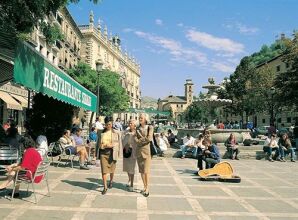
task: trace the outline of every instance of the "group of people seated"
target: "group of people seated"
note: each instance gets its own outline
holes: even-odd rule
[[[192,156],[198,160],[197,166],[199,170],[205,169],[203,167],[203,161],[205,161],[206,167],[205,166],[206,169],[214,167],[214,165],[220,162],[220,153],[218,147],[214,144],[212,143],[210,131],[206,130],[204,130],[202,134],[199,135],[197,139],[193,138],[190,134],[187,134],[183,139],[183,144],[181,147],[182,154],[181,159],[184,159],[186,155],[186,152],[191,152]]]
[[[81,128],[77,128],[73,129],[72,134],[70,130],[64,130],[63,135],[59,140],[59,142],[67,155],[78,155],[79,157],[80,169],[88,170],[89,169],[87,165],[87,164],[91,163],[91,159],[90,156],[91,150],[95,151],[95,143],[97,140],[97,136],[96,129],[93,127],[89,135],[89,140],[86,142],[83,138],[81,134],[82,134],[82,130]]]
[[[277,141],[277,135],[278,134],[274,133],[270,135],[272,136],[266,138],[265,143],[263,149],[264,152],[267,153],[268,159],[270,162],[274,162],[274,160],[278,161],[285,162],[285,156],[286,154],[290,154],[291,160],[293,162],[295,162],[295,148],[292,147],[291,141],[289,138],[287,133],[282,134],[282,135]],[[274,156],[273,154],[274,151]]]

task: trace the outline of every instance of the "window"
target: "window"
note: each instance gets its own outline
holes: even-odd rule
[[[177,103],[176,107],[178,108],[179,106]]]
[[[277,121],[279,123],[281,123],[281,118],[278,118]]]
[[[276,66],[276,71],[279,72],[280,70],[280,65]]]
[[[287,117],[287,123],[291,123],[291,117]]]
[[[262,123],[265,124],[266,122],[266,120],[264,119],[262,119]]]
[[[183,108],[183,105],[181,105],[181,108]]]

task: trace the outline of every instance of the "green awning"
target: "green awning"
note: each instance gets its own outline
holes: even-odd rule
[[[40,92],[56,99],[67,103],[75,106],[83,108],[87,110],[96,111],[97,99],[95,95],[91,92],[82,86],[72,78],[68,75],[54,66],[44,58],[36,51],[26,43],[19,42],[17,47],[14,65],[14,81],[23,85],[28,88],[38,92]]]

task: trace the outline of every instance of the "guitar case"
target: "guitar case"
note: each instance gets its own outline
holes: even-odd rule
[[[230,163],[226,162],[222,162],[217,164],[213,167],[213,168],[201,170],[198,173],[198,174],[200,178],[199,179],[203,181],[217,181],[224,182],[239,183],[241,182],[241,178],[240,177],[233,174],[233,169]]]

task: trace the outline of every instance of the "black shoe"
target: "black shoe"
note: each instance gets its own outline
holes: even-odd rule
[[[112,183],[111,181],[108,186],[109,189],[112,189],[113,188]]]
[[[149,191],[147,192],[143,192],[143,196],[146,197],[150,196],[149,195]]]
[[[20,194],[18,193],[14,193],[13,199],[14,198],[19,198],[20,196]],[[12,197],[12,192],[8,193],[8,196],[11,197]]]
[[[236,155],[235,160],[239,160],[239,159]]]
[[[106,188],[104,188],[102,192],[102,195],[105,195],[106,194],[108,189]]]

